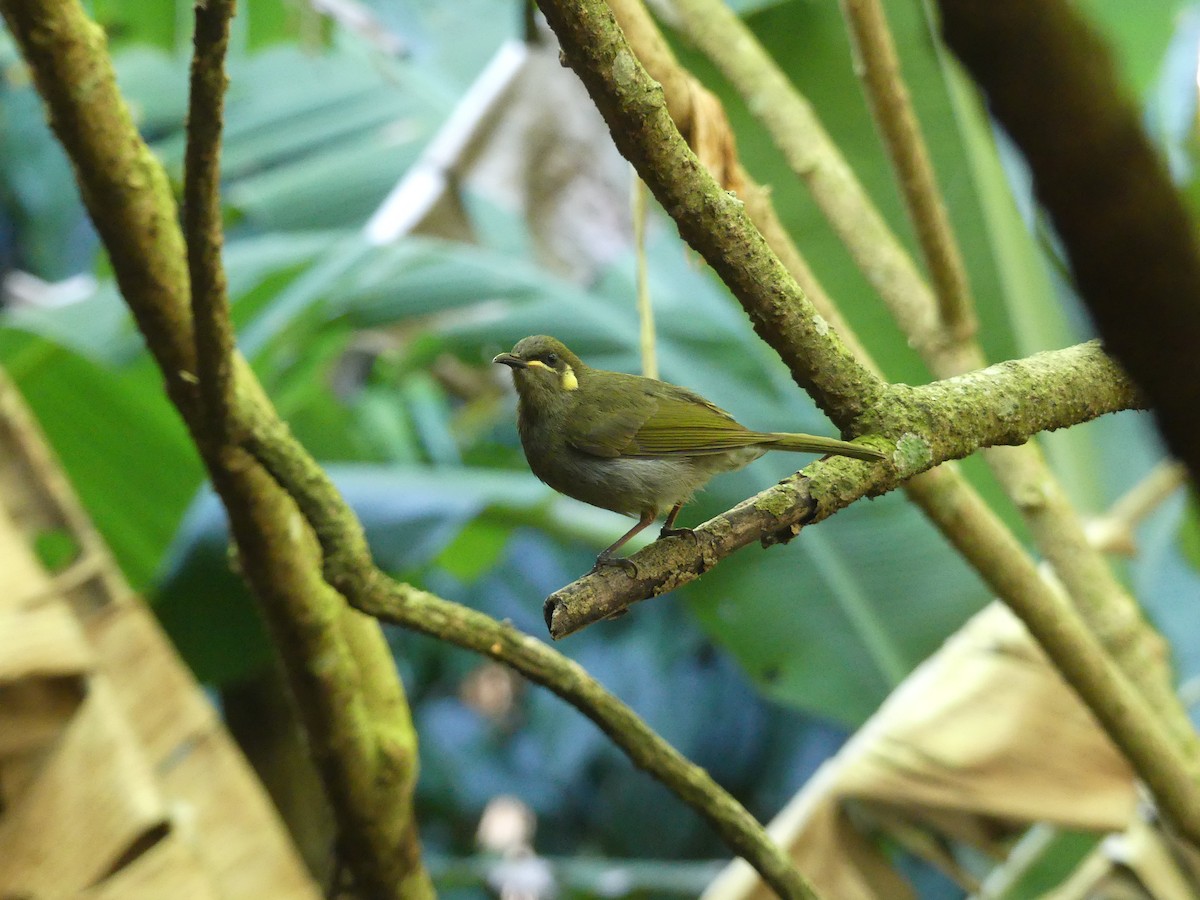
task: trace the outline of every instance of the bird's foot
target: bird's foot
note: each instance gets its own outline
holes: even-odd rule
[[[674,527],[669,528],[664,526],[660,531],[658,540],[668,537],[687,536],[696,539],[695,531],[691,528],[681,527],[678,528]]]
[[[602,553],[596,560],[595,564],[588,574],[592,574],[606,567],[617,567],[625,570],[629,572],[632,578],[638,578],[638,569],[636,563],[629,559],[624,557],[609,556]]]

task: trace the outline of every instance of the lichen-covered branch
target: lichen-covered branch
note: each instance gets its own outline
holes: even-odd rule
[[[837,457],[825,459],[698,527],[692,536],[659,541],[631,556],[637,573],[605,566],[552,594],[544,607],[552,635],[560,638],[645,599],[673,590],[692,581],[744,546],[762,540],[772,543],[789,540],[804,526],[824,519],[865,496],[876,496],[897,488],[901,482],[949,460],[963,458],[981,447],[999,444],[1020,444],[1039,431],[1087,422],[1103,414],[1141,406],[1136,389],[1095,341],[997,365],[980,371],[923,386],[891,385],[877,406],[862,417],[867,433],[891,440],[890,464],[869,464]]]

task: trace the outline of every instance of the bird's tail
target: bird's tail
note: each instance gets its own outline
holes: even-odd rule
[[[886,454],[874,448],[831,438],[803,434],[773,433],[766,436],[774,440],[768,445],[770,449],[840,455],[863,460],[874,460],[886,458]]]

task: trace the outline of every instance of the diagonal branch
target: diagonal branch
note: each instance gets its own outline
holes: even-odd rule
[[[853,431],[855,419],[878,400],[884,383],[855,360],[837,334],[817,315],[811,303],[753,225],[741,200],[721,188],[683,140],[664,103],[661,87],[648,74],[631,51],[607,4],[598,2],[570,3],[559,0],[542,4],[542,10],[559,39],[566,59],[587,87],[605,119],[619,149],[634,164],[642,178],[677,225],[683,238],[703,257],[746,309],[758,334],[787,361],[793,377],[843,431]],[[801,352],[783,353],[785,346]]]

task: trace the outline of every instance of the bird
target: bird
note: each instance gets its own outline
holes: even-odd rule
[[[522,338],[511,351],[495,355],[493,363],[510,367],[518,398],[518,430],[524,454],[533,474],[556,491],[588,504],[639,519],[637,523],[599,554],[592,572],[606,565],[633,566],[630,560],[614,556],[617,550],[667,512],[659,538],[692,532],[673,527],[683,505],[716,474],[739,469],[771,450],[835,454],[871,461],[887,458],[883,452],[865,445],[813,435],[753,431],[738,423],[730,414],[689,389],[649,377],[590,368],[560,341],[544,334]]]

